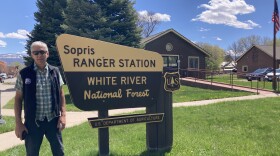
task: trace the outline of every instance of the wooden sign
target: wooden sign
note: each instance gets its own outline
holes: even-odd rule
[[[83,110],[117,109],[122,108],[144,107],[152,105],[156,102],[158,95],[163,67],[163,60],[161,55],[157,53],[110,43],[92,39],[75,36],[74,35],[62,34],[57,38],[56,43],[62,65],[72,100],[76,107]]]
[[[129,115],[117,116],[99,119],[100,118],[88,118],[89,123],[91,124],[92,128],[101,128],[113,126],[130,124],[141,123],[162,122],[164,115],[164,113],[158,113],[156,114],[139,114]]]

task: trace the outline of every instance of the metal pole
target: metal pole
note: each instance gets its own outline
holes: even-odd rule
[[[257,94],[259,94],[258,90],[259,88],[259,81],[257,79]]]
[[[277,86],[276,81],[276,32],[277,34],[276,27],[276,22],[280,22],[275,18],[277,18],[275,14],[276,13],[275,11],[279,9],[278,8],[276,0],[274,0],[274,11],[273,16],[274,26],[273,34],[274,32],[273,37],[273,72],[272,87],[275,92],[276,90],[276,84]],[[278,15],[278,12],[277,13]]]
[[[213,71],[211,71],[211,86],[213,82]]]
[[[231,80],[231,88],[233,91],[233,72],[231,72],[230,80],[231,78],[230,82]]]
[[[0,91],[0,124],[5,124],[6,123],[4,119],[2,119],[1,108],[1,89]]]

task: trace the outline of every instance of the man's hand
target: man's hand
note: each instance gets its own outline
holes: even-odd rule
[[[61,131],[65,128],[66,124],[66,116],[65,115],[61,115],[58,120],[57,129],[58,127],[59,131]]]
[[[22,140],[24,139],[22,137],[23,131],[27,131],[26,132],[28,135],[28,131],[25,125],[21,122],[17,123],[16,122],[15,133],[18,139],[19,137],[21,141]]]

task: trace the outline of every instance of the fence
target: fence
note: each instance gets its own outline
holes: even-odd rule
[[[249,81],[246,78],[246,73],[236,72],[229,72],[217,71],[211,70],[213,71],[205,70],[204,70],[184,69],[181,69],[180,72],[181,77],[187,77],[192,78],[196,80],[198,79],[206,81],[208,81],[212,84],[213,82],[217,83],[221,83],[231,85],[232,87],[235,86],[248,87],[246,88],[256,89],[257,94],[259,90],[264,90],[280,92],[280,82],[278,78],[276,84],[276,88],[274,91],[272,82],[266,80],[265,76],[255,76],[253,80]]]

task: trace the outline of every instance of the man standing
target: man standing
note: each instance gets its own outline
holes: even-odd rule
[[[38,156],[43,137],[45,135],[50,144],[53,156],[59,156],[64,155],[64,150],[61,131],[65,128],[66,122],[66,118],[65,97],[62,88],[63,82],[58,68],[50,65],[46,62],[49,55],[48,48],[44,42],[36,41],[31,44],[31,55],[34,61],[33,64],[21,70],[19,75],[18,75],[15,87],[16,89],[14,108],[16,124],[15,130],[16,136],[22,140],[25,140],[26,154],[28,156]],[[21,114],[23,104],[24,106],[24,124],[22,121]]]

